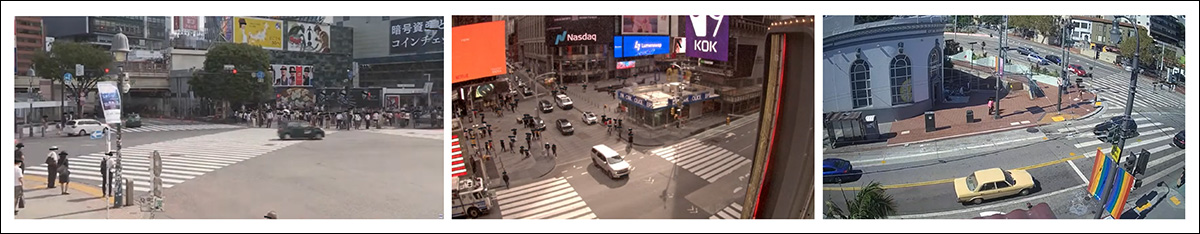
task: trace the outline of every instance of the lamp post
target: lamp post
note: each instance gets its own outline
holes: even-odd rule
[[[551,75],[555,75],[558,73],[556,72],[553,71],[541,74],[540,74],[531,78],[530,85],[534,87],[535,100],[537,100],[538,105],[534,105],[535,109],[535,112],[538,117],[540,117],[541,110],[540,109],[540,101],[542,100],[540,95],[537,91],[536,87],[539,85],[535,82],[541,79],[542,77]]]
[[[433,108],[433,103],[432,94],[431,94],[433,90],[432,87],[431,75],[427,73],[423,74],[427,80],[426,85],[431,87],[427,87],[425,91],[426,91],[427,95],[427,111],[425,111],[429,113],[431,128],[434,124],[435,118],[434,119]]]
[[[127,76],[123,73],[123,68],[127,59],[127,55],[130,50],[127,36],[122,33],[117,33],[113,38],[110,51],[118,65],[117,70],[118,79],[119,97],[128,92],[130,88],[130,84]],[[123,181],[122,172],[122,136],[124,125],[123,120],[117,129],[117,143],[116,158],[114,166],[115,170],[112,177],[113,181],[108,181],[105,183],[111,183],[115,181]],[[124,197],[129,201],[129,191],[134,189],[130,186],[117,190],[118,199],[114,203],[121,203],[119,198]],[[123,107],[123,96],[119,105]],[[121,187],[121,184],[116,184],[113,188]],[[132,205],[125,202],[125,206]]]
[[[1124,113],[1124,118],[1131,119],[1132,110],[1134,99],[1136,92],[1138,65],[1140,53],[1140,29],[1138,29],[1136,19],[1125,16],[1117,15],[1113,21],[1113,26],[1110,32],[1111,36],[1110,40],[1115,44],[1119,44],[1121,40],[1121,33],[1119,29],[1120,19],[1124,18],[1134,23],[1136,45],[1134,51],[1134,57],[1132,63],[1133,68],[1130,75],[1130,83],[1128,95]],[[1094,218],[1099,219],[1103,217],[1105,208],[1104,205],[1113,195],[1111,189],[1106,188],[1102,188],[1101,204]],[[1118,138],[1114,145],[1115,148],[1109,153],[1117,153],[1122,152],[1125,146],[1126,140],[1125,132],[1123,127],[1118,127],[1119,131],[1116,135]],[[1117,170],[1109,170],[1105,184],[1111,186],[1115,181],[1114,174]],[[1112,155],[1115,159],[1114,165],[1120,165],[1121,155]],[[1111,143],[1112,139],[1105,139]]]
[[[1001,44],[998,50],[1000,50],[1000,60],[997,66],[999,75],[997,78],[995,99],[994,106],[994,119],[1001,119],[1000,110],[1001,110],[1000,105],[1002,99],[1004,98],[1000,96],[1002,86],[1002,79],[1004,75],[1003,67],[1006,62],[1007,46],[1007,38],[1006,31],[1008,24],[1008,17],[1006,14],[1003,18],[1003,26],[1000,31],[1000,42]]]

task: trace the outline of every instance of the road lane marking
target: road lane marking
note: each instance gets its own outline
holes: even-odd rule
[[[958,149],[951,149],[939,151],[920,153],[903,156],[889,157],[866,160],[859,160],[851,161],[851,164],[864,164],[856,167],[861,167],[880,166],[879,164],[873,165],[867,163],[870,163],[880,161],[882,165],[882,161],[894,161],[900,159],[919,157],[936,154],[940,154],[963,150],[968,150],[986,147],[991,147],[1019,142],[1043,139],[1043,136],[1034,136],[1032,137],[1022,138],[999,142],[981,144]]]
[[[954,182],[955,177],[950,179],[946,179],[922,182],[911,183],[890,185],[885,185],[881,187],[885,189],[904,188],[941,184]],[[1086,157],[1082,155],[1078,156],[1070,157],[1052,161],[1019,168],[1015,168],[1012,170],[1028,170],[1048,166]],[[830,191],[836,191],[845,190],[856,191],[862,189],[859,187],[824,187],[823,190]]]
[[[1080,178],[1085,184],[1089,184],[1090,183],[1088,179],[1086,177],[1080,170],[1073,162],[1074,161],[1067,161],[1067,162],[1074,170],[1078,174]]]
[[[1024,203],[1035,200],[1040,200],[1047,197],[1057,195],[1062,193],[1079,189],[1080,189],[1088,185],[1086,184],[1082,184],[1046,194],[1043,194],[1012,201],[965,209],[947,211],[931,213],[893,216],[889,217],[891,219],[921,219],[970,212],[975,213],[986,210],[992,210],[998,207],[1009,206],[1011,205]]]

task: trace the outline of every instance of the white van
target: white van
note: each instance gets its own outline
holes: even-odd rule
[[[614,179],[629,175],[630,171],[630,165],[625,161],[621,155],[612,149],[605,145],[602,144],[593,146],[591,153],[593,163],[608,175]]]
[[[571,99],[567,96],[564,94],[557,94],[556,97],[556,101],[558,105],[561,109],[568,110],[572,108],[573,107],[573,103]]]

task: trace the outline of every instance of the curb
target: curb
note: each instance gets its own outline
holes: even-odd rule
[[[104,198],[102,189],[97,187],[76,183],[72,183],[67,187],[70,189],[79,191],[97,198],[105,199],[108,204],[111,204],[114,198],[112,197]],[[25,175],[24,178],[43,183],[47,183],[47,178],[39,176],[33,175]],[[42,187],[34,187],[40,189],[45,188],[44,186]]]
[[[972,136],[985,134],[997,132],[1006,131],[1024,128],[1037,127],[1049,124],[1047,123],[1037,123],[1037,124],[1017,126],[1013,126],[1002,128],[983,131],[977,132],[967,133],[956,135],[935,138],[917,141],[891,144],[887,144],[886,147],[902,146],[908,144],[921,143],[925,143],[956,138]]]

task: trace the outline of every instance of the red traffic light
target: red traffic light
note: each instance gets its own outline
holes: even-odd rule
[[[232,69],[232,74],[237,74],[237,70],[236,69]]]
[[[110,69],[109,71],[109,68],[104,68],[104,72],[105,74],[109,73]]]

